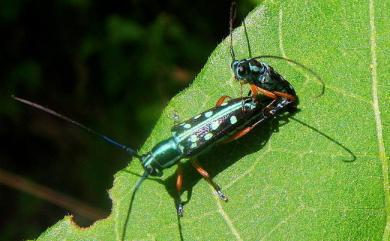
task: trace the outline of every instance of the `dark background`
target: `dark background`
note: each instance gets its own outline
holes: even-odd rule
[[[44,186],[80,201],[106,214],[110,212],[111,202],[106,191],[112,186],[113,174],[127,165],[129,159],[125,154],[78,129],[49,115],[21,104],[11,99],[12,94],[41,103],[72,117],[135,148],[140,147],[152,129],[162,110],[171,97],[187,86],[204,65],[209,55],[221,40],[228,35],[230,1],[183,1],[177,0],[161,1],[155,0],[119,1],[63,0],[1,0],[0,5],[0,64],[0,133],[2,142],[0,152],[0,240],[17,240],[34,238],[70,211],[12,186],[18,184],[22,186],[31,185],[22,183],[27,180]],[[239,3],[238,23],[254,6],[255,0],[246,0]],[[93,218],[74,213],[79,224],[84,226],[90,224]],[[41,190],[33,185],[32,190]]]

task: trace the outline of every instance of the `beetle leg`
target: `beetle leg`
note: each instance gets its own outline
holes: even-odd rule
[[[220,198],[224,201],[228,201],[228,199],[226,195],[222,192],[220,186],[213,181],[210,177],[207,171],[202,167],[199,164],[196,160],[192,160],[192,162],[191,162],[193,166],[202,177],[212,186],[217,193]]]
[[[282,92],[276,91],[272,92],[279,97],[280,97],[284,98],[290,101],[295,101],[296,99],[296,97],[292,95]]]
[[[254,127],[250,126],[251,127],[247,127],[244,129],[231,136],[227,139],[221,142],[224,143],[228,143],[238,139],[242,137],[251,131]]]
[[[177,201],[177,207],[176,205],[177,210],[177,214],[181,217],[183,216],[184,206],[183,208],[183,203],[180,196],[181,196],[182,187],[183,181],[183,172],[181,164],[179,162],[176,172],[177,177],[176,182],[177,196],[178,194]]]
[[[224,104],[225,99],[230,98],[232,97],[225,95],[223,96],[221,96],[216,103],[217,108],[218,107],[222,105],[223,102]]]
[[[272,99],[276,99],[279,97],[281,97],[287,99],[291,101],[295,101],[296,99],[296,97],[292,95],[282,92],[276,91],[272,92],[265,89],[259,87],[253,84],[251,84],[250,87],[252,96],[256,96],[260,93]]]
[[[253,97],[257,96],[260,93],[272,99],[276,99],[277,97],[277,95],[272,92],[259,87],[253,84],[250,84],[250,86],[251,92]]]
[[[174,125],[176,125],[180,123],[180,117],[175,110],[172,115],[172,118],[174,122]]]

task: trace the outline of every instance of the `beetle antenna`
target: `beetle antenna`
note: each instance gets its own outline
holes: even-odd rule
[[[149,174],[147,171],[145,171],[142,176],[138,179],[133,189],[133,190],[129,206],[125,221],[124,223],[122,235],[121,239],[122,241],[125,240],[126,232],[127,225],[129,221],[132,208],[135,197],[135,195],[137,191],[141,185],[144,180],[147,179],[147,178]]]
[[[298,66],[307,71],[314,76],[321,85],[321,91],[319,95],[318,95],[314,97],[319,97],[323,95],[325,91],[325,84],[323,80],[320,76],[320,75],[310,68],[301,63],[297,62],[297,61],[280,56],[270,55],[263,55],[259,56],[253,57],[253,59],[258,59],[269,58],[281,60],[285,60],[286,61],[294,64]]]
[[[252,58],[252,53],[250,44],[249,39],[249,37],[246,26],[245,20],[244,18],[243,23],[244,31],[246,39],[248,49],[249,57]]]
[[[314,127],[292,116],[289,117],[289,118],[312,130],[316,132],[324,137],[337,145],[343,149],[352,156],[350,160],[342,160],[346,162],[351,162],[355,161],[357,157],[356,156],[350,149],[345,146],[340,142],[334,139],[328,135]]]
[[[230,52],[233,62],[235,59],[235,53],[233,47],[233,38],[232,34],[233,30],[233,23],[235,19],[236,15],[236,6],[235,8],[236,2],[234,1],[233,0],[230,9],[229,29],[230,39]]]
[[[53,110],[28,100],[12,95],[11,97],[17,101],[32,107],[43,111],[56,117],[72,124],[86,131],[91,134],[96,136],[100,138],[106,142],[116,147],[125,151],[131,155],[139,159],[142,157],[133,149],[122,144],[121,144],[112,138],[111,138],[96,131],[68,117]]]

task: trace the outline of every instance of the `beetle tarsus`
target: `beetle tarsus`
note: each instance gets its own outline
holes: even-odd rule
[[[177,213],[179,217],[183,217],[184,207],[181,201],[177,206]]]
[[[222,200],[226,202],[228,201],[228,197],[219,189],[220,190],[216,190],[217,194],[220,198]]]

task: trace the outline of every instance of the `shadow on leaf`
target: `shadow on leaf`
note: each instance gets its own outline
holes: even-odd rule
[[[245,156],[259,151],[265,146],[273,133],[279,131],[279,127],[288,124],[291,119],[312,130],[334,143],[347,152],[351,156],[351,160],[342,160],[346,162],[352,162],[356,160],[356,157],[352,151],[341,143],[318,129],[300,120],[293,117],[299,110],[294,113],[286,113],[275,118],[271,121],[268,121],[259,127],[256,128],[250,133],[238,140],[225,144],[216,146],[211,150],[201,155],[196,158],[205,170],[207,170],[212,178],[219,174]],[[176,172],[165,179],[161,179],[148,177],[147,179],[155,181],[164,186],[173,200],[173,210],[177,207],[177,203],[179,195],[186,193],[186,199],[183,203],[184,206],[190,202],[193,192],[193,188],[202,178],[193,167],[190,161],[187,161],[182,164],[183,170],[183,190],[181,194],[178,193],[175,187],[176,185]],[[142,181],[144,177],[131,171],[125,170],[123,171],[140,177],[141,177],[137,183],[132,195],[124,227],[123,238],[125,237],[126,229],[129,220],[135,193]],[[182,228],[179,215],[177,217],[178,229],[181,241],[183,238]]]

